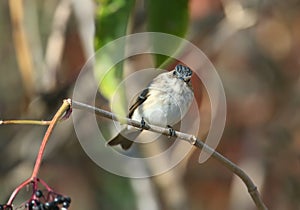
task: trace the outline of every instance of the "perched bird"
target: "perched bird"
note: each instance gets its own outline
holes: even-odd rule
[[[160,74],[152,80],[146,89],[143,90],[129,110],[128,117],[134,120],[163,127],[170,127],[180,121],[187,112],[192,103],[194,95],[190,79],[191,81],[192,72],[188,66],[178,65],[172,71]],[[111,146],[120,145],[125,150],[130,148],[135,138],[140,134],[139,130],[135,129],[131,126],[126,126],[117,136],[106,143]]]

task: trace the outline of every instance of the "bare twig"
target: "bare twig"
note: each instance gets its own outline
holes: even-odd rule
[[[51,121],[51,122],[45,134],[37,156],[36,161],[31,177],[31,179],[35,179],[37,177],[41,163],[45,148],[51,134],[55,126],[59,120],[64,114],[65,112],[69,110],[71,105],[71,100],[69,99],[65,99],[62,105],[56,113]]]
[[[35,120],[0,120],[0,125],[13,124],[31,125],[48,125],[52,122],[51,121]]]
[[[201,149],[213,155],[211,156],[218,161],[227,168],[239,177],[240,177],[246,186],[256,206],[260,210],[266,210],[267,208],[263,202],[258,191],[256,186],[248,175],[240,168],[235,164],[219,153],[204,143],[199,139],[193,135],[188,134],[176,131],[176,136],[181,139],[190,143],[196,147]],[[94,113],[103,117],[121,122],[133,126],[137,128],[141,128],[158,133],[168,136],[170,135],[169,129],[153,125],[146,124],[144,127],[140,122],[127,118],[118,116],[112,113],[92,106],[82,103],[76,101],[72,101],[72,108],[79,109]]]

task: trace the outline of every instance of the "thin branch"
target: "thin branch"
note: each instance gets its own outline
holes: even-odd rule
[[[48,125],[52,122],[51,121],[35,120],[0,120],[0,125],[13,124],[31,125],[40,125],[45,126],[43,125]]]
[[[70,109],[71,104],[71,100],[69,99],[65,99],[67,100],[64,100],[62,105],[56,113],[51,121],[51,122],[45,134],[42,142],[37,156],[36,161],[31,177],[31,179],[33,179],[37,178],[37,177],[42,160],[42,159],[46,145],[55,126],[59,120],[64,114],[66,112]]]
[[[8,206],[11,206],[13,201],[18,193],[19,193],[20,190],[25,187],[33,181],[30,179],[25,180],[23,183],[22,183],[14,190],[9,199],[7,203]]]
[[[201,149],[207,152],[212,154],[212,157],[218,161],[227,168],[239,177],[240,177],[246,186],[256,206],[260,210],[266,210],[267,208],[263,202],[259,193],[256,186],[249,176],[240,168],[235,164],[219,153],[204,143],[199,139],[193,135],[188,134],[176,131],[176,136],[181,139],[190,143],[196,147]],[[103,117],[133,126],[137,128],[141,128],[168,136],[170,135],[169,129],[153,125],[146,124],[144,127],[140,122],[127,118],[118,116],[112,113],[92,106],[79,102],[72,100],[72,108],[79,109],[94,113]]]

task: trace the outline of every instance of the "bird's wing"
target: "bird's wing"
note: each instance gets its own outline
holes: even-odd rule
[[[146,90],[145,88],[137,98],[134,104],[129,108],[129,112],[128,117],[131,118],[136,108],[140,105],[146,100],[149,95],[149,88],[146,88]]]

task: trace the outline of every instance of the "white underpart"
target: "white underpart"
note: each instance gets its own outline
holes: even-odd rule
[[[173,125],[180,121],[188,111],[191,104],[193,100],[193,92],[187,84],[183,81],[174,77],[171,72],[167,72],[169,73],[164,73],[155,78],[154,82],[150,85],[149,90],[149,95],[145,102],[140,105],[134,112],[131,118],[138,121],[141,121],[143,116],[146,123],[164,127],[168,125]]]

